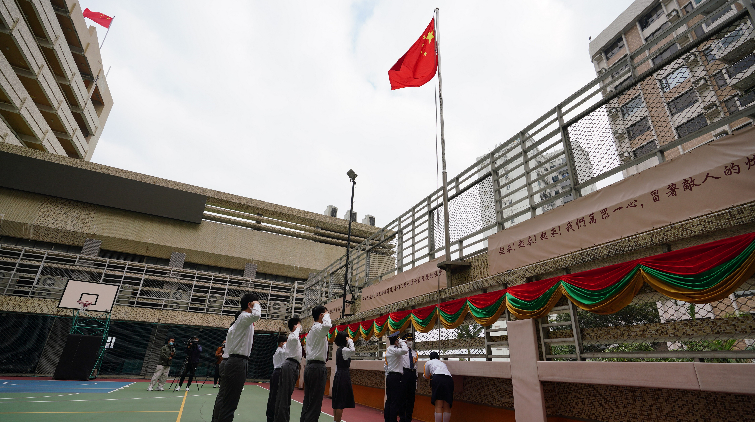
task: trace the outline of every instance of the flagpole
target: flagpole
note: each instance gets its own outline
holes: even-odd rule
[[[115,16],[113,16],[111,20],[110,24],[107,29],[106,34],[104,37],[102,42],[99,48],[102,49],[102,45],[103,46],[108,34],[111,27],[114,22],[114,20]]]
[[[461,268],[470,266],[471,265],[460,260],[454,261],[451,258],[450,232],[449,227],[448,190],[447,174],[445,152],[444,124],[443,109],[442,87],[441,66],[441,60],[439,36],[439,8],[435,8],[435,42],[437,58],[438,91],[440,118],[441,145],[442,167],[443,191],[444,224],[445,244],[445,253],[446,257],[445,261],[438,264],[438,267],[446,271],[447,281],[447,287],[450,287],[451,281],[448,272],[456,268]],[[438,300],[440,299],[438,294]]]

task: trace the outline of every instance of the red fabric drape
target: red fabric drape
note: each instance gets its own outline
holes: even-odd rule
[[[485,293],[472,296],[467,299],[471,304],[478,308],[484,308],[490,306],[494,304],[506,293],[506,289],[503,290]]]
[[[413,315],[422,320],[423,320],[429,316],[433,313],[437,305],[431,305],[422,308],[416,309],[412,311]]]

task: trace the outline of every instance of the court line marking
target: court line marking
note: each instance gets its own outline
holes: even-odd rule
[[[187,390],[184,395],[181,407],[178,412],[178,414],[176,422],[180,422],[186,399],[187,396],[189,391]]]

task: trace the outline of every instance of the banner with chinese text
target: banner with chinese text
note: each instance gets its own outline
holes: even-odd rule
[[[755,128],[739,134],[728,136],[697,148],[674,159],[638,173],[612,185],[488,237],[489,271],[491,275],[538,262],[698,216],[755,200]]]
[[[446,273],[437,267],[438,263],[445,259],[445,257],[438,258],[398,274],[391,278],[369,286],[362,290],[362,294],[360,312],[386,305],[405,299],[436,291],[440,285],[441,290],[447,286]]]

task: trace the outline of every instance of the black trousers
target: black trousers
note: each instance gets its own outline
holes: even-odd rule
[[[215,367],[214,380],[214,384],[217,384],[220,376],[220,364],[216,362]]]
[[[404,368],[402,380],[402,408],[400,414],[400,422],[411,422],[414,408],[415,400],[417,376],[416,370],[412,370]]]
[[[181,387],[187,374],[189,375],[187,386],[187,387],[190,386],[195,375],[195,373],[198,362],[192,363],[190,362],[186,364],[186,365],[183,372],[182,371],[181,377],[179,383],[179,387]]]
[[[317,422],[320,416],[327,378],[327,369],[324,362],[313,360],[306,363],[304,374],[304,396],[302,412],[300,422]]]
[[[237,409],[243,387],[246,380],[248,360],[247,359],[236,357],[230,357],[226,360],[220,382],[220,386],[215,403],[212,418],[212,422],[229,422],[233,421],[235,410]]]
[[[300,366],[298,362],[287,359],[281,367],[281,371],[278,386],[275,403],[275,411],[274,422],[290,422],[290,415],[291,397],[295,388],[299,376]]]
[[[386,382],[386,393],[387,397],[384,409],[385,422],[397,422],[397,418],[401,409],[402,401],[401,403],[402,395],[402,382],[403,374],[392,372],[387,375]]]
[[[278,388],[280,380],[281,368],[275,368],[271,376],[270,383],[269,397],[268,397],[266,414],[267,422],[274,422],[275,413],[276,395],[277,397]]]

